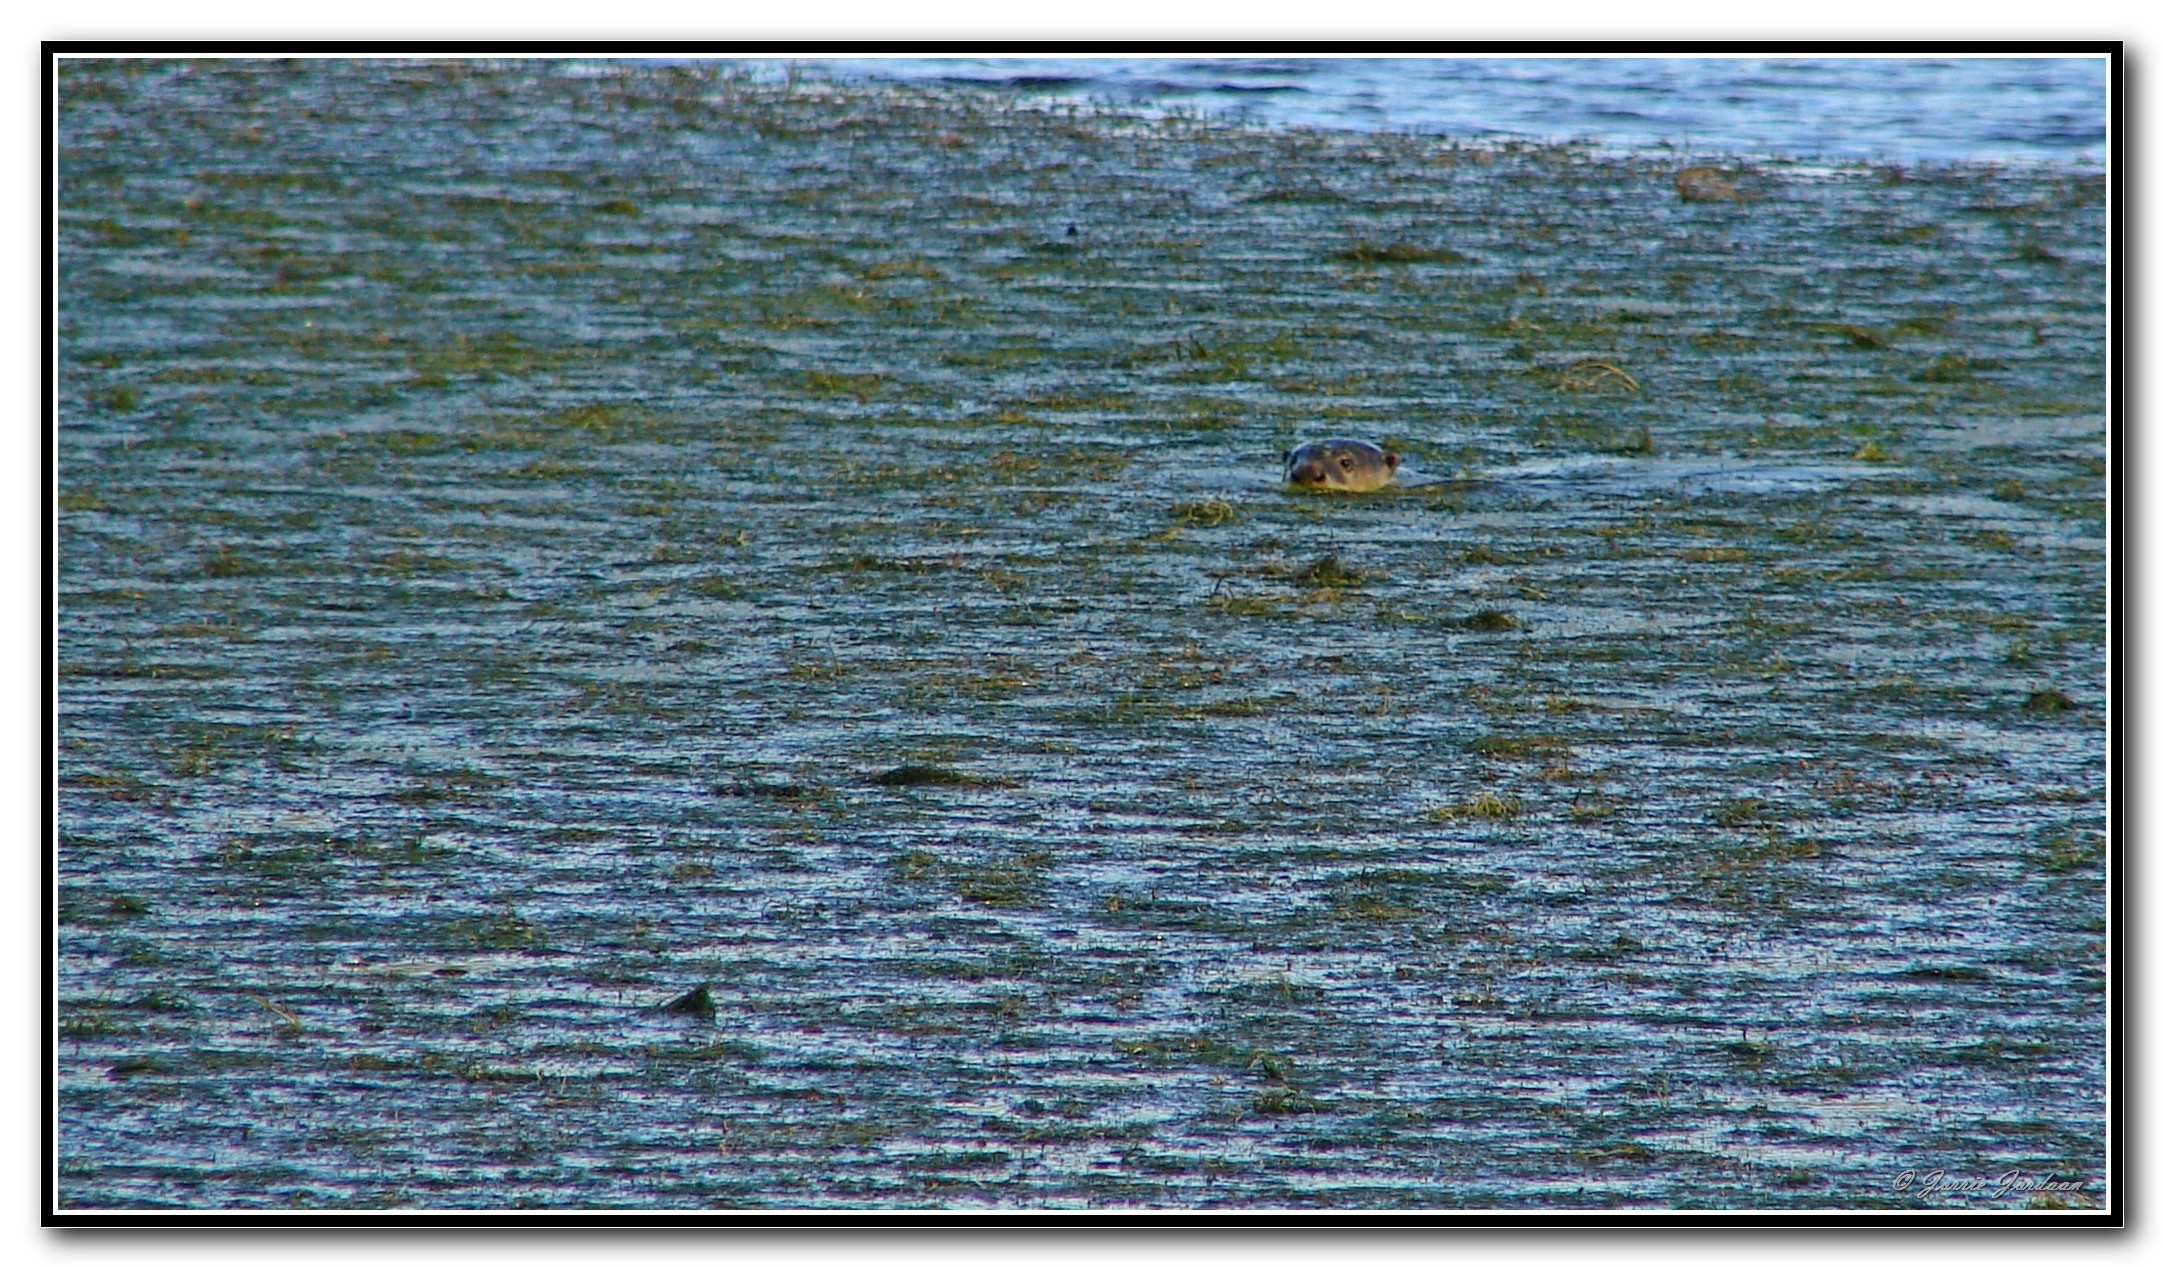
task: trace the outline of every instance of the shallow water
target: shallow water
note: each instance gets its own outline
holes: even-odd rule
[[[1019,107],[975,92],[771,83],[704,69],[317,64],[66,65],[60,119],[58,1190],[62,1207],[1895,1207],[2026,1202],[1899,1189],[1902,1170],[2060,1175],[2105,1198],[2104,189],[2089,169],[1729,166],[1738,199],[1683,200],[1671,160]],[[1323,432],[1384,441],[1437,483],[1353,498],[1275,487],[1278,449]],[[714,1014],[659,1010],[703,984]]]

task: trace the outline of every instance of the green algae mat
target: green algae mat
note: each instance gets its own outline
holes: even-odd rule
[[[2099,169],[1757,162],[1289,130],[691,66],[66,61],[58,78],[53,1144],[58,1208],[2029,1208],[2108,1204],[2106,183]],[[1323,436],[1364,437],[1405,456],[1400,484],[1365,496],[1288,491],[1278,453]],[[2007,1191],[1919,1183],[1931,1175],[2034,1178]]]

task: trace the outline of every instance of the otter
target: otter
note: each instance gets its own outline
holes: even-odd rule
[[[1286,482],[1303,488],[1363,492],[1375,490],[1394,483],[1400,461],[1399,455],[1364,441],[1338,438],[1305,443],[1283,453]]]

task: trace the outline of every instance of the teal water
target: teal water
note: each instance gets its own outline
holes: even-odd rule
[[[2085,165],[1735,163],[1688,175],[1676,158],[1023,106],[1000,92],[776,81],[700,67],[318,63],[68,63],[59,83],[54,1142],[63,1209],[2005,1207],[2031,1196],[1904,1188],[1905,1171],[2062,1177],[2076,1206],[2107,1200],[2104,179]],[[1278,487],[1278,450],[1320,433],[1364,435],[1400,451],[1422,482],[1368,497],[1297,496]]]

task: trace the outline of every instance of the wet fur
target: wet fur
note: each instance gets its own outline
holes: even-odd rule
[[[1302,488],[1365,492],[1388,486],[1395,481],[1400,460],[1399,455],[1364,441],[1336,438],[1305,443],[1283,454],[1286,482]]]

